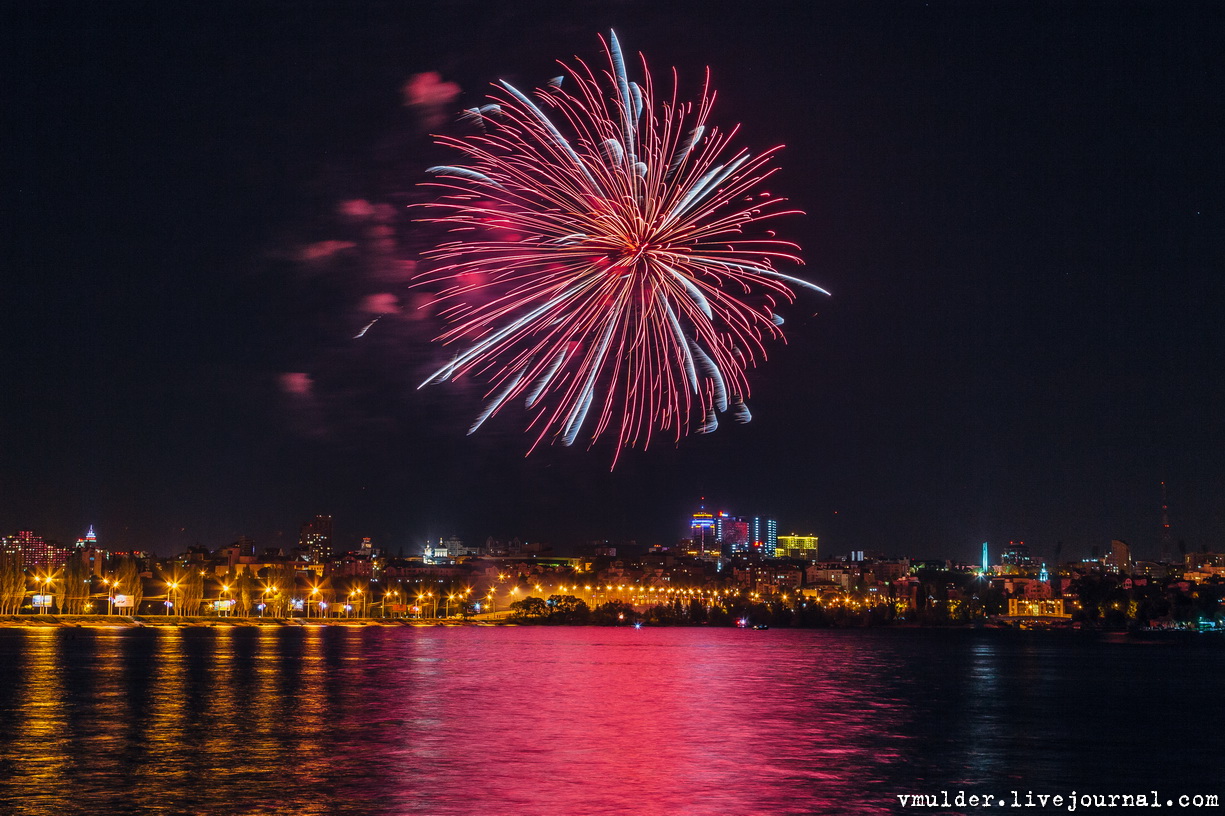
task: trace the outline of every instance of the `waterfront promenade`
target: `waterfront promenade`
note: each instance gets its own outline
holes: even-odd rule
[[[148,627],[192,627],[196,628],[219,627],[362,627],[371,626],[404,627],[515,625],[509,614],[500,612],[487,615],[471,616],[467,619],[457,618],[303,618],[188,616],[143,616],[135,617],[116,615],[56,615],[52,614],[32,615],[0,616],[0,627],[75,628],[103,629],[108,628],[126,629]]]

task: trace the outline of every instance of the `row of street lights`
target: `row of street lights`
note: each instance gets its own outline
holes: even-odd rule
[[[390,602],[393,615],[401,613],[414,614],[419,619],[427,617],[437,618],[440,605],[446,618],[452,617],[452,607],[473,609],[479,614],[495,614],[498,606],[498,587],[492,586],[474,601],[471,588],[456,591],[420,592],[415,596],[416,604],[408,605],[413,597],[401,588],[385,590],[376,602],[372,593],[357,587],[342,596],[344,604],[335,610],[325,599],[325,589],[313,584],[306,598],[301,600],[282,595],[281,588],[265,585],[256,605],[261,617],[269,606],[287,606],[286,612],[303,612],[306,617],[364,616],[368,608],[377,606],[380,617],[387,617]],[[706,590],[676,587],[646,587],[633,584],[559,585],[549,588],[536,584],[525,587],[511,586],[506,591],[505,604],[512,604],[525,595],[534,594],[541,596],[548,592],[575,593],[592,606],[600,600],[615,599],[632,603],[655,603],[677,599],[716,603],[739,593],[732,591]],[[166,582],[165,615],[181,613],[186,586],[178,576]],[[232,614],[235,603],[232,585],[223,584],[212,608],[220,615]],[[107,614],[113,614],[121,585],[118,580],[103,578],[107,602]],[[39,587],[34,591],[45,599],[56,581],[52,575],[39,575],[34,578]],[[46,612],[47,606],[39,603],[39,612]],[[755,593],[749,593],[752,598],[761,598]]]

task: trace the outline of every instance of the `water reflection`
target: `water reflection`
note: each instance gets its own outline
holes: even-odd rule
[[[21,803],[32,791],[47,790],[49,802],[65,808],[68,800],[65,785],[70,769],[68,756],[63,749],[67,739],[68,716],[58,649],[56,643],[58,633],[52,630],[35,629],[29,632],[24,663],[17,677],[19,692],[13,725],[4,729],[12,737],[6,748],[2,788],[6,801]]]
[[[1167,655],[1087,643],[958,632],[805,632],[678,629],[220,627],[121,630],[38,629],[0,631],[0,812],[65,813],[536,814],[820,814],[892,812],[897,792],[1001,785],[1002,789],[1122,785],[1187,789],[1213,767],[1211,735],[1225,722],[1207,690],[1225,667],[1220,651],[1180,652],[1186,685],[1172,687]],[[1172,738],[1156,700],[1164,698],[1201,713],[1201,729]],[[1113,728],[1118,711],[1128,712],[1131,729]],[[1122,768],[1140,766],[1149,774],[1142,780]]]

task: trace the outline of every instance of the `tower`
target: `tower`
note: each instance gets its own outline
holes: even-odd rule
[[[987,574],[989,571],[989,565],[988,542],[983,542],[982,547],[982,570],[983,574]]]
[[[83,538],[79,538],[75,543],[76,550],[85,549],[97,547],[97,539],[93,525],[90,525],[86,534]]]
[[[1169,564],[1173,558],[1173,553],[1171,537],[1166,486],[1164,480],[1160,482],[1161,490],[1161,516],[1160,561]]]
[[[693,543],[694,554],[699,558],[712,559],[718,559],[721,553],[717,536],[715,515],[706,510],[703,503],[698,511],[692,514],[690,522],[690,537]]]

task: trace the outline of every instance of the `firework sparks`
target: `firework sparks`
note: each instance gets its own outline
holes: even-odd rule
[[[707,123],[715,95],[707,81],[697,102],[679,102],[674,75],[671,95],[658,103],[644,62],[641,84],[630,80],[615,33],[604,43],[609,68],[598,73],[580,60],[536,93],[536,102],[503,80],[490,103],[464,112],[475,134],[438,140],[466,155],[465,165],[429,168],[442,192],[428,220],[447,226],[455,237],[427,255],[432,262],[417,282],[441,287],[436,299],[451,325],[438,339],[462,349],[420,386],[473,374],[489,382],[488,400],[470,434],[512,400],[522,399],[533,413],[528,428],[536,436],[528,452],[546,440],[571,445],[586,426],[592,443],[606,433],[616,437],[616,450],[650,442],[653,433],[707,433],[718,427],[717,414],[731,408],[736,422],[749,422],[747,369],[765,357],[765,340],[782,338],[779,301],[792,302],[795,285],[827,294],[822,288],[775,269],[775,263],[800,264],[797,245],[772,237],[750,237],[761,221],[787,213],[782,200],[760,190],[776,148],[755,156],[730,146],[737,129],[723,132]]]

